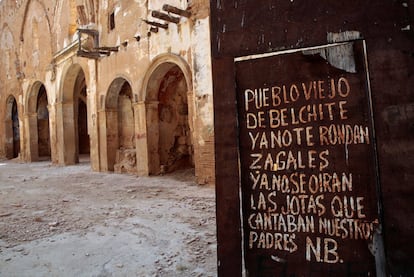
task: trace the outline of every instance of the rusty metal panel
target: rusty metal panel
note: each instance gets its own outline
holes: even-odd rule
[[[245,263],[248,276],[375,276],[375,259],[369,248],[379,221],[377,206],[377,180],[372,115],[361,41],[357,41],[337,46],[272,56],[236,60],[236,89],[239,118],[241,182]],[[339,62],[331,56],[341,57]]]
[[[216,0],[211,2],[212,12],[213,39],[212,50],[214,56],[235,56],[269,52],[278,50],[319,45],[327,42],[327,33],[332,32],[336,33],[346,30],[357,30],[364,34],[364,39],[373,39],[386,42],[390,37],[384,34],[397,31],[409,25],[408,7],[412,9],[413,4],[401,3],[404,1],[369,1],[357,0],[351,1],[335,0],[301,1],[262,0],[259,5],[257,1],[235,0]]]
[[[233,125],[224,123],[236,116],[233,112],[235,92],[229,83],[234,81],[234,66],[221,61],[236,57],[325,44],[329,42],[328,35],[357,31],[368,47],[367,58],[369,63],[375,126],[377,137],[379,168],[383,205],[383,231],[386,257],[387,275],[398,276],[414,276],[414,265],[411,261],[414,251],[414,243],[411,237],[414,230],[414,207],[412,203],[414,178],[414,129],[413,125],[414,81],[413,25],[414,7],[413,1],[346,1],[339,0],[299,1],[266,0],[261,2],[238,0],[210,0],[211,18],[211,37],[214,93],[214,103],[227,112],[215,113],[215,129],[220,138],[216,140],[216,154],[232,152],[225,160],[216,160],[218,186],[239,181],[239,171],[223,171],[223,167],[233,163],[234,152],[230,151],[238,147],[237,143],[230,143],[230,138],[224,138],[223,131],[229,136],[237,136]],[[219,187],[217,198],[221,208],[226,208],[227,202],[235,201],[237,191],[228,189],[224,195]],[[230,248],[226,241],[218,250],[222,259],[240,254],[237,247]],[[238,276],[238,274],[223,274],[222,276]],[[232,263],[225,263],[221,268],[226,267]],[[222,90],[224,82],[226,89]],[[226,144],[220,140],[226,139]],[[228,234],[226,240],[232,237]],[[235,233],[234,227],[231,234]]]
[[[232,58],[217,60],[213,65],[213,78],[222,80],[219,82],[214,82],[214,97],[221,101],[215,101],[214,110],[215,129],[220,131],[215,132],[216,192],[216,210],[217,232],[217,250],[218,276],[241,276],[242,270],[242,245],[240,211],[239,184],[239,179],[238,174],[239,170],[237,140],[237,124],[234,85],[234,78],[223,78],[229,71],[234,71],[234,63]]]

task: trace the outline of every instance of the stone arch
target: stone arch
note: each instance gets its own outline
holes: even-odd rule
[[[17,102],[14,96],[10,95],[6,101],[6,110],[5,123],[6,159],[12,159],[18,157],[20,152],[20,131],[19,116]]]
[[[58,142],[59,163],[67,165],[78,163],[80,154],[90,154],[90,141],[87,129],[88,108],[87,93],[87,77],[85,76],[85,72],[79,64],[74,64],[69,66],[68,66],[64,72],[57,102],[57,121],[62,123],[57,126],[58,130],[57,138]]]
[[[62,77],[59,85],[60,89],[56,101],[59,102],[69,102],[73,101],[74,97],[73,90],[77,78],[79,74],[83,74],[86,84],[89,84],[89,77],[88,72],[82,65],[77,63],[73,63],[71,59],[64,67],[62,71]]]
[[[194,148],[193,144],[192,107],[193,100],[191,74],[189,67],[180,57],[168,54],[160,56],[154,60],[144,80],[144,90],[147,118],[148,162],[149,173],[153,174],[169,172],[182,168],[189,167],[194,167]]]
[[[136,173],[135,126],[135,119],[133,105],[133,94],[130,82],[122,77],[118,77],[110,84],[105,101],[106,128],[107,162],[107,169],[111,171],[121,172]]]
[[[5,24],[0,32],[0,47],[2,50],[1,60],[2,66],[0,70],[4,70],[4,71],[3,75],[8,79],[12,79],[15,75],[13,72],[13,61],[18,58],[17,57],[16,52],[16,47],[15,47],[13,34],[10,28],[7,24]],[[16,57],[13,56],[16,55]]]
[[[30,87],[24,107],[25,111],[25,117],[27,117],[28,136],[28,161],[36,161],[40,159],[50,159],[51,155],[50,136],[49,113],[49,103],[45,85],[39,81],[37,81]]]
[[[20,29],[20,41],[24,42],[24,35],[27,18],[29,13],[30,7],[32,3],[36,2],[41,6],[46,19],[47,20],[48,32],[49,34],[53,33],[51,31],[51,26],[50,21],[45,4],[40,0],[28,0],[26,4],[23,17],[22,25]]]
[[[143,87],[142,91],[144,92],[143,99],[145,101],[156,101],[157,98],[156,85],[154,89],[153,85],[155,78],[159,78],[165,74],[172,66],[178,66],[181,70],[183,72],[187,87],[190,93],[192,93],[192,77],[190,68],[186,61],[180,57],[176,55],[170,54],[163,54],[156,57],[152,62],[144,78],[143,83]],[[156,73],[156,75],[153,74]]]
[[[45,78],[41,75],[46,70],[51,61],[54,50],[53,49],[51,25],[47,9],[42,0],[31,0],[26,2],[19,37],[20,39],[19,48],[19,71],[18,73],[20,77],[24,77],[36,80],[37,78],[42,80]]]

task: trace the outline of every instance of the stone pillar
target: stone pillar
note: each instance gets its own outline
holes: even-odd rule
[[[37,113],[30,113],[24,115],[24,123],[23,125],[25,129],[25,133],[26,135],[24,138],[24,144],[25,146],[23,150],[25,154],[24,155],[24,160],[30,162],[38,161],[39,159],[38,146],[38,141],[37,118]]]
[[[101,170],[100,169],[100,164],[99,149],[100,147],[99,132],[97,124],[98,119],[96,113],[92,113],[90,119],[89,121],[88,119],[88,130],[90,145],[90,161],[92,170],[97,171]]]
[[[188,118],[190,131],[192,150],[192,155],[191,159],[192,165],[196,168],[197,168],[197,164],[195,162],[195,155],[196,149],[195,151],[197,141],[195,137],[195,127],[194,129],[195,123],[195,106],[194,95],[193,91],[189,91],[187,92]]]
[[[61,102],[54,104],[55,110],[55,133],[56,135],[54,149],[55,147],[55,152],[57,164],[62,165],[66,164],[65,163],[64,152],[65,152],[64,147],[64,129],[63,108],[63,104]]]
[[[49,124],[50,140],[51,156],[51,160],[53,164],[58,164],[58,157],[57,140],[56,131],[57,133],[56,114],[56,105],[54,104],[52,105],[48,105],[49,119]]]
[[[150,172],[149,166],[148,153],[148,141],[146,111],[146,107],[145,102],[139,102],[133,104],[135,125],[135,144],[136,142],[135,149],[136,147],[137,172],[138,176],[148,176]]]
[[[106,114],[105,110],[99,110],[98,113],[98,119],[97,117],[98,122],[99,130],[98,128],[99,144],[99,155],[100,165],[99,170],[102,171],[109,171],[108,163],[107,142],[107,133],[106,118]]]
[[[99,129],[97,111],[98,107],[97,106],[97,102],[95,98],[96,91],[91,91],[88,87],[87,92],[87,116],[88,130],[90,150],[90,161],[92,170],[96,171],[100,171],[100,160],[101,160],[99,155],[100,151],[100,142]],[[95,86],[92,87],[95,88]]]
[[[201,99],[195,99],[192,101],[196,101],[192,118],[194,128],[193,133],[194,158],[195,164],[195,170],[196,180],[198,184],[214,184],[215,180],[214,136],[214,127],[204,117],[206,117],[205,111],[202,111],[201,106],[204,110],[208,106],[212,106],[212,102],[210,102],[207,95],[205,97],[201,97]],[[212,115],[212,108],[211,110],[211,117]]]
[[[107,155],[107,162],[109,172],[114,170],[114,166],[116,159],[116,150],[117,152],[119,146],[118,129],[118,112],[115,108],[111,110],[106,110],[105,114],[106,118],[106,133]]]
[[[14,143],[13,138],[14,140],[13,131],[13,123],[12,119],[6,119],[4,129],[5,127],[5,138],[4,136],[5,142],[5,155],[7,159],[12,159],[14,155]]]
[[[56,123],[57,135],[56,144],[58,155],[58,164],[63,165],[69,165],[74,164],[78,161],[76,153],[75,123],[73,103],[72,102],[68,103],[56,103]]]
[[[77,118],[75,118],[74,110],[74,106],[72,102],[68,103],[63,103],[62,107],[63,117],[64,115],[63,122],[63,145],[62,145],[64,153],[64,164],[69,165],[76,164],[78,161],[77,148],[76,144],[77,142],[76,133],[75,129],[77,125]]]
[[[159,101],[152,101],[145,104],[146,108],[146,120],[148,153],[148,162],[149,174],[160,174],[160,161],[158,149],[159,147],[159,118],[158,109]]]

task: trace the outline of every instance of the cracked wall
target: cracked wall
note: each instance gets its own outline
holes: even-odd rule
[[[25,161],[33,161],[48,155],[52,163],[64,165],[77,163],[81,155],[89,155],[92,169],[98,171],[113,171],[119,149],[135,149],[137,175],[157,174],[164,170],[167,163],[170,170],[181,167],[171,162],[187,155],[186,165],[195,167],[195,173],[199,183],[214,183],[214,142],[208,12],[209,1],[157,1],[74,0],[66,1],[36,0],[17,1],[1,1],[0,6],[0,31],[2,55],[0,73],[0,105],[6,107],[7,99],[11,96],[15,99],[20,127],[20,158]],[[148,97],[154,88],[161,95],[159,87],[165,86],[166,80],[152,75],[160,68],[167,68],[166,75],[172,65],[183,75],[177,77],[175,85],[166,86],[173,96],[166,102],[178,116],[173,127],[164,127],[165,104],[156,97]],[[173,15],[180,20],[176,23],[166,22],[153,16],[153,11],[162,12],[164,3],[184,11],[184,15]],[[2,135],[0,139],[0,157],[6,158],[8,136]],[[127,94],[112,85],[115,80],[122,80],[129,85]],[[28,109],[29,99],[41,99],[39,109]],[[10,118],[10,111],[0,108],[0,119]],[[78,28],[95,32],[96,36],[77,32]],[[152,154],[151,149],[154,139],[158,145],[153,149],[165,149]],[[158,129],[154,131],[150,123],[153,119],[157,120]],[[10,133],[3,123],[0,127],[1,134]],[[78,55],[78,49],[86,51],[85,55]],[[83,75],[82,85],[76,79]],[[184,129],[179,135],[175,129]],[[156,22],[165,27],[155,27]],[[170,130],[164,134],[159,130]],[[117,105],[107,105],[112,102]]]

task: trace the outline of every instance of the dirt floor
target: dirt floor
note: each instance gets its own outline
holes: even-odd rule
[[[131,175],[92,172],[88,162],[84,161],[77,165],[64,167],[51,166],[50,162],[22,163],[16,161],[0,161],[0,276],[131,276],[216,276],[215,200],[214,195],[214,187],[198,186],[194,181],[194,174],[192,170],[180,171],[170,175],[151,177],[138,177]]]

